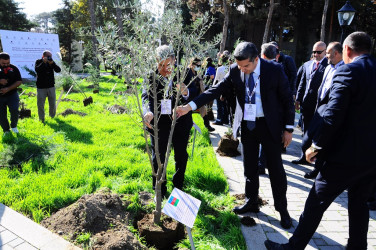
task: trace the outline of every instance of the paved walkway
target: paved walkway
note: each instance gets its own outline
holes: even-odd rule
[[[0,203],[0,249],[3,250],[13,249],[22,250],[34,250],[38,249],[45,250],[70,250],[79,249],[64,239],[24,216]]]
[[[300,215],[303,210],[308,193],[313,184],[313,180],[308,180],[303,177],[304,173],[312,169],[310,166],[292,164],[290,160],[297,159],[299,154],[301,139],[301,132],[295,129],[292,142],[287,149],[287,153],[282,154],[283,162],[287,177],[288,185],[287,195],[288,205],[288,209],[293,221],[293,227],[288,230],[281,228],[279,221],[280,218],[279,213],[274,210],[272,194],[269,178],[267,174],[260,176],[260,196],[268,201],[269,205],[262,206],[259,213],[246,213],[245,216],[252,216],[258,225],[251,227],[242,226],[242,232],[247,244],[247,248],[251,250],[262,250],[266,249],[263,243],[267,239],[274,240],[281,243],[286,243],[297,225]],[[322,220],[307,249],[334,250],[344,249],[347,242],[348,232],[347,192],[344,192],[334,201],[325,213]],[[218,161],[223,168],[227,177],[231,194],[239,194],[244,193],[244,180],[242,160],[242,156],[232,158],[228,157],[223,157],[217,154]],[[368,237],[368,249],[376,249],[376,211],[370,211],[370,221]],[[212,132],[210,137],[215,151],[220,139],[228,129],[228,127],[222,126],[213,126],[216,130]],[[239,152],[241,152],[241,145],[239,145]]]

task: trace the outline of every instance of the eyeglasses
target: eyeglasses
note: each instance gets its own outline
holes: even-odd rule
[[[321,50],[323,51],[312,51],[312,54],[317,54],[315,53],[319,54],[323,53],[325,50]]]

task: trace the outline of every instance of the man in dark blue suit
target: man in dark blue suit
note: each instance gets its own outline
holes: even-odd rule
[[[234,212],[240,214],[248,212],[259,212],[258,199],[259,180],[257,163],[260,143],[262,145],[267,160],[275,207],[280,214],[282,227],[290,228],[292,223],[288,212],[286,195],[287,187],[287,181],[281,158],[281,140],[286,146],[291,142],[292,138],[294,115],[293,99],[288,86],[288,81],[282,67],[277,63],[259,58],[256,46],[249,42],[242,42],[236,48],[234,54],[237,63],[231,65],[230,70],[221,82],[207,90],[187,105],[178,107],[177,112],[180,116],[198,108],[226,93],[235,93],[238,102],[237,115],[240,119],[233,122],[235,126],[240,123],[241,129],[241,139],[243,146],[245,185],[246,204],[234,208]],[[234,128],[235,134],[238,128]]]
[[[295,105],[296,110],[300,110],[302,118],[302,131],[305,132],[308,128],[314,114],[316,108],[317,102],[317,98],[318,90],[321,84],[326,66],[328,65],[326,57],[325,58],[326,44],[320,41],[314,44],[312,54],[313,52],[313,60],[304,63],[302,77],[298,88]],[[305,164],[307,163],[304,156],[304,151],[302,150],[300,158],[297,160],[293,160],[292,163],[297,164]]]
[[[349,237],[346,249],[367,250],[367,236],[369,220],[369,209],[366,204],[375,183],[376,177],[376,161],[374,155],[376,151],[376,108],[376,60],[369,55],[372,43],[371,39],[365,32],[354,32],[345,39],[343,46],[343,58],[346,65],[341,66],[334,75],[329,97],[329,101],[322,113],[322,123],[319,130],[314,134],[312,146],[306,151],[306,160],[313,161],[316,157],[324,162],[322,167],[308,196],[305,207],[293,236],[289,239],[289,243],[282,245],[268,240],[264,242],[267,249],[290,249],[299,250],[305,248],[316,230],[324,213],[337,196],[347,189],[348,193]]]
[[[331,42],[328,46],[326,50],[326,57],[328,60],[329,65],[326,68],[324,74],[322,83],[318,91],[317,107],[314,115],[310,123],[308,128],[305,133],[302,142],[302,148],[304,152],[309,148],[312,142],[312,138],[315,133],[320,127],[322,113],[325,109],[325,105],[329,102],[329,90],[332,84],[334,74],[338,68],[344,64],[342,57],[342,45],[338,42]],[[308,172],[303,177],[309,179],[314,179],[317,175],[319,171],[321,162],[317,161],[316,160],[314,168],[312,171]]]

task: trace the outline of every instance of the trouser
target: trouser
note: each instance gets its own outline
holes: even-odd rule
[[[186,116],[180,118],[175,127],[172,139],[172,145],[174,149],[175,169],[175,173],[172,180],[174,187],[181,189],[183,188],[184,178],[187,163],[188,159],[187,147],[191,128],[193,124],[191,114],[187,114]],[[168,139],[170,131],[170,125],[160,126],[158,140],[160,160],[162,164],[165,162],[165,158],[167,149]],[[152,134],[151,139],[152,155],[154,171],[157,173],[158,169],[157,157],[155,151],[155,144],[156,142],[153,135],[153,131]],[[161,190],[163,195],[165,195],[167,190],[166,183],[167,182],[163,182]],[[153,189],[155,189],[156,180],[155,176],[152,177],[153,183]]]
[[[216,121],[220,123],[227,124],[229,123],[229,116],[227,106],[226,108],[227,104],[226,101],[221,101],[219,97],[217,100],[216,98],[217,106],[217,117]]]
[[[55,87],[50,87],[52,88],[39,89],[38,87],[37,92],[37,102],[39,121],[40,119],[43,123],[45,119],[45,109],[44,111],[46,97],[47,99],[48,97],[49,109],[49,115],[51,118],[55,117],[56,113],[56,96]]]
[[[242,122],[241,131],[241,138],[243,146],[244,166],[244,173],[246,181],[245,184],[245,195],[250,201],[256,203],[258,198],[259,188],[258,162],[259,154],[259,146],[261,144],[266,157],[274,202],[276,211],[282,212],[287,210],[287,200],[286,196],[287,188],[287,180],[284,168],[282,162],[280,141],[276,142],[270,133],[264,118],[256,119],[256,126],[251,132],[247,127],[246,122]]]
[[[369,210],[367,206],[367,201],[375,183],[376,177],[376,169],[372,166],[362,167],[356,166],[348,167],[345,169],[341,166],[333,164],[325,163],[317,177],[306,201],[304,210],[300,217],[298,225],[293,235],[289,240],[289,245],[295,250],[302,250],[306,247],[316,230],[325,211],[335,199],[339,195],[345,190],[348,189],[348,205],[349,227],[349,236],[347,248],[360,250],[367,249],[367,236],[369,220]]]
[[[19,114],[18,108],[19,110],[19,96],[17,92],[15,92],[7,96],[0,96],[0,124],[3,130],[3,132],[6,132],[10,130],[10,127],[13,128],[17,127],[17,126]],[[10,121],[11,121],[10,125],[7,116],[7,107],[9,108],[10,116]]]

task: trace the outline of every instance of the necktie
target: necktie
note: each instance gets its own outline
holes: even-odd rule
[[[249,77],[248,82],[246,82],[246,84],[248,83],[248,88],[250,92],[251,93],[247,93],[247,87],[246,89],[245,98],[245,102],[248,103],[255,104],[255,92],[252,96],[250,101],[249,98],[249,96],[252,92],[254,88],[255,84],[253,76],[253,72],[252,72]],[[255,127],[255,121],[247,121],[247,127],[251,132]]]
[[[313,68],[312,73],[316,71],[319,65],[319,61],[318,63],[317,61]]]

